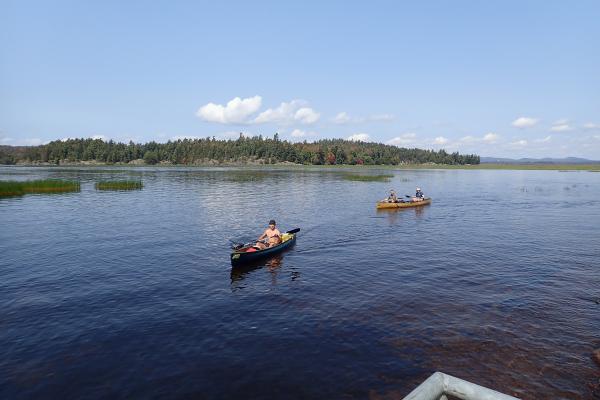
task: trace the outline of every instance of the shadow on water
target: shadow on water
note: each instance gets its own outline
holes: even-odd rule
[[[254,273],[260,270],[266,269],[266,271],[271,275],[271,283],[276,286],[277,282],[277,279],[282,267],[284,258],[284,252],[276,255],[244,264],[239,266],[232,267],[230,275],[232,290],[242,289],[246,286],[242,283],[246,280]],[[292,281],[298,278],[299,273],[293,271],[292,276]]]

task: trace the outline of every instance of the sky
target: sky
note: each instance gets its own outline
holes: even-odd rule
[[[600,1],[393,1],[213,2],[191,1],[52,1],[0,0],[0,145],[35,145],[58,139],[92,137],[122,141],[164,141],[187,137],[237,138],[239,134],[271,136],[278,131],[280,138],[296,141],[335,138],[381,142],[406,147],[440,149],[500,157],[573,157],[600,158]]]

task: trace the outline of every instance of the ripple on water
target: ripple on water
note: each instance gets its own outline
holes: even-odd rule
[[[82,180],[82,192],[63,196],[28,196],[17,199],[0,199],[0,272],[0,349],[0,398],[142,398],[155,397],[400,398],[437,369],[529,400],[540,397],[574,399],[599,397],[599,368],[591,359],[592,350],[600,347],[599,265],[600,185],[595,174],[561,174],[555,171],[391,171],[391,182],[350,182],[332,170],[255,170],[184,168],[97,168],[0,168],[1,179],[61,178]],[[228,239],[252,241],[273,217],[283,230],[302,227],[295,248],[283,254],[244,269],[230,269]],[[373,204],[394,186],[398,193],[411,193],[416,183],[435,199],[431,207],[377,213]],[[115,178],[143,179],[144,190],[126,193],[100,193],[92,189],[94,181]]]

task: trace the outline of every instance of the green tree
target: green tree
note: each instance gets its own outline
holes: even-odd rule
[[[155,151],[147,151],[144,155],[144,157],[143,158],[146,163],[152,165],[156,164],[160,161],[158,155]]]

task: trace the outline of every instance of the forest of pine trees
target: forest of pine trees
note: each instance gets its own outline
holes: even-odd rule
[[[410,149],[377,143],[356,142],[339,139],[325,139],[314,142],[295,143],[281,140],[276,133],[273,138],[253,137],[241,137],[236,140],[219,140],[214,138],[177,140],[164,143],[150,142],[143,144],[114,142],[97,139],[74,139],[54,141],[41,146],[0,146],[0,164],[33,163],[41,162],[58,164],[65,162],[94,161],[111,164],[116,163],[128,163],[132,161],[142,159],[148,164],[166,162],[174,164],[195,165],[214,163],[260,163],[269,164],[288,162],[309,165],[388,165],[432,163],[441,164],[479,164],[481,158],[476,155],[462,155],[457,152],[449,153],[443,150],[436,151],[432,150]]]

